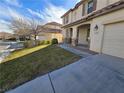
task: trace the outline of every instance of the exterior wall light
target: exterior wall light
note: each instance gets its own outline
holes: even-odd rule
[[[99,29],[97,24],[94,28],[94,32],[97,34],[98,33],[98,29]]]
[[[98,29],[98,25],[97,25],[94,27],[95,31],[99,30]]]

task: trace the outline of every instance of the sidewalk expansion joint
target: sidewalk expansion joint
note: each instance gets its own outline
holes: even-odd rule
[[[48,76],[53,90],[53,93],[56,93],[55,90],[54,86],[52,82],[52,80],[50,74],[48,72]]]

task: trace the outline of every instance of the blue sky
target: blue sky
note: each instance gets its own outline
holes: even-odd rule
[[[60,17],[68,10],[71,8],[73,8],[76,3],[80,1],[81,0],[0,0],[0,31],[13,32],[9,29],[8,25],[10,25],[10,21],[12,17],[17,18],[26,18],[30,19],[31,18],[35,19],[35,20],[40,22],[42,24],[53,21],[60,23],[62,22]]]

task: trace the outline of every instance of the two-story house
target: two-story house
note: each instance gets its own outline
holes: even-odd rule
[[[124,0],[81,0],[80,2],[76,4],[76,6],[68,11],[61,17],[63,20],[63,28],[64,42],[70,44],[74,45],[72,46],[84,45],[88,47],[89,47],[90,50],[97,52],[115,56],[119,57],[124,58]]]
[[[44,28],[46,29],[44,30],[43,31],[41,27],[43,27],[41,26],[38,27],[40,33],[38,34],[37,39],[40,40],[52,40],[54,38],[58,39],[58,42],[61,43],[62,43],[63,38],[62,31],[61,26],[62,28],[62,24],[61,24],[54,22],[48,22],[50,23],[45,23],[47,24],[43,25]]]

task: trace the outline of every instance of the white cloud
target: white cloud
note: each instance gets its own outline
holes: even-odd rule
[[[42,12],[42,16],[43,15],[45,20],[48,22],[54,21],[57,22],[62,23],[61,17],[67,10],[61,7],[55,6],[51,4],[49,4],[49,6],[43,10],[45,11]]]
[[[9,19],[9,20],[13,18],[18,20],[19,19],[24,20],[22,21],[28,22],[32,20],[34,20],[37,24],[41,24],[41,23],[38,19],[33,16],[32,17],[28,17],[16,10],[10,7],[5,7],[7,8],[3,7],[4,11],[5,9],[7,10],[3,12],[5,13],[2,13],[0,10],[0,15],[1,14],[3,14],[2,16],[3,16],[8,19]],[[12,24],[11,23],[10,21],[5,21],[4,18],[1,18],[1,15],[0,16],[0,31],[9,32],[14,32],[8,27]]]
[[[0,8],[1,9],[4,11],[0,11],[0,31],[8,32],[12,32],[12,31],[9,26],[10,26],[11,22],[10,24],[10,21],[3,20],[6,19],[10,20],[12,18],[21,19],[19,18],[24,19],[24,16],[23,15],[19,13],[15,10],[14,9],[9,7],[3,7],[5,6],[1,7]],[[5,12],[5,10],[6,10],[6,11]]]
[[[77,2],[76,3],[80,2],[82,0],[76,0]]]
[[[5,5],[6,4],[0,4],[0,11],[1,9],[0,14],[0,19],[3,18],[1,19],[7,18],[8,19],[12,17],[12,16],[17,18],[17,17],[21,16],[22,18],[22,15],[20,14],[14,9],[10,7]]]
[[[34,11],[28,8],[27,10],[33,15],[38,17],[42,19],[45,17],[39,12]]]
[[[4,20],[0,20],[0,32],[11,32],[13,31],[9,28],[10,22]]]
[[[5,1],[7,4],[19,7],[23,6],[18,2],[20,1],[17,0],[5,0]]]
[[[69,11],[70,8],[74,8],[74,7],[77,3],[81,1],[82,0],[66,0],[65,5],[65,6]]]
[[[17,19],[24,18],[24,15],[23,15],[19,13],[15,10],[9,7],[8,6],[8,10],[9,16]]]
[[[27,10],[31,13],[31,14],[36,16],[42,19],[43,20],[45,21],[43,22],[50,22],[54,21],[60,23],[62,23],[61,17],[67,10],[61,7],[55,6],[49,3],[47,7],[42,11],[40,9],[39,13],[38,11],[34,11],[30,9]]]
[[[8,25],[11,23],[8,21],[2,20],[1,18],[0,23],[2,23]]]
[[[51,3],[47,3],[49,4],[45,6],[47,7],[41,11],[41,10],[34,11],[30,9],[25,10],[29,12],[26,12],[26,15],[24,13],[20,13],[22,12],[17,10],[17,9],[10,7],[12,6],[7,6],[6,4],[2,3],[0,3],[0,11],[1,9],[0,14],[0,31],[12,32],[11,28],[10,30],[8,24],[10,24],[10,22],[3,20],[6,19],[11,19],[11,17],[15,18],[20,19],[20,18],[25,20],[26,19],[30,20],[31,19],[33,18],[35,21],[36,22],[40,24],[42,24],[48,22],[54,21],[60,23],[62,23],[62,21],[60,17],[64,14],[67,10],[62,7],[53,5]],[[12,5],[16,5],[16,6],[21,5],[16,1],[18,0],[14,0],[13,1],[15,3],[13,4],[12,3],[12,2],[9,2],[13,0],[5,0],[7,3]],[[25,16],[27,15],[29,15],[29,16]]]
[[[2,4],[0,4],[0,17],[3,17],[6,16],[4,17],[8,16],[8,11],[6,6]]]

